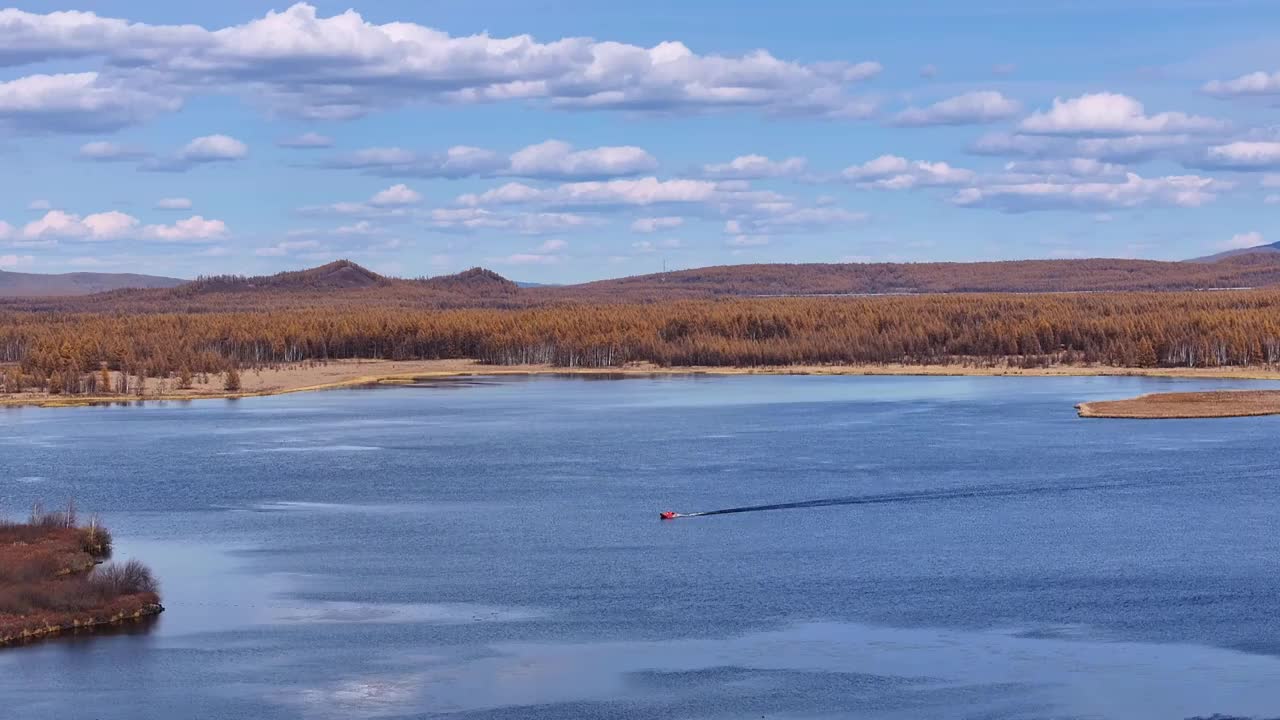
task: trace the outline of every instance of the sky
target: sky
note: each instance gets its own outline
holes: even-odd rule
[[[648,0],[642,4],[580,0],[419,0],[179,3],[156,0],[101,0],[80,5],[30,1],[0,11],[0,270],[136,272],[177,276],[268,273],[348,258],[391,276],[434,276],[482,265],[521,281],[563,283],[712,265],[766,262],[900,262],[1099,257],[1177,260],[1280,239],[1280,83],[1280,2],[1241,0],[902,0],[893,3],[833,1]]]

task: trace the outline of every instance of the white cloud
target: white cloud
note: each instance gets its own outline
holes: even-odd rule
[[[46,211],[53,208],[52,203],[46,199],[36,199],[28,203],[27,208],[28,210],[39,211]]]
[[[219,134],[197,137],[186,144],[178,154],[179,159],[196,163],[238,160],[248,155],[248,145],[230,136]]]
[[[329,148],[335,143],[332,137],[314,132],[307,132],[296,136],[279,140],[276,144],[280,147],[295,149],[310,149]]]
[[[1264,96],[1280,94],[1280,72],[1269,73],[1261,71],[1257,71],[1243,75],[1228,81],[1212,81],[1204,85],[1202,90],[1208,94],[1223,97]]]
[[[155,205],[156,209],[167,210],[188,210],[192,208],[193,204],[190,199],[182,197],[173,197],[171,198],[163,198],[157,201]]]
[[[972,153],[980,155],[1009,156],[1036,158],[1091,158],[1115,163],[1147,161],[1183,148],[1192,142],[1192,136],[1185,134],[1161,135],[1134,135],[1111,137],[1074,137],[995,133],[990,133],[978,139],[968,150]]]
[[[593,218],[571,213],[545,212],[517,213],[507,214],[476,207],[459,208],[441,208],[430,211],[430,221],[433,227],[443,231],[468,232],[483,230],[503,230],[525,235],[540,235],[573,231],[597,225],[599,221]]]
[[[420,153],[397,147],[383,148],[369,148],[325,161],[321,166],[342,169],[358,169],[370,174],[386,177],[458,178],[476,176],[507,176],[554,180],[602,179],[635,175],[656,169],[658,162],[645,150],[632,146],[607,146],[578,150],[568,143],[557,140],[549,140],[520,149],[507,157],[488,149],[466,146],[455,146],[442,153]]]
[[[1085,210],[1090,211],[1131,208],[1153,205],[1184,207],[1199,207],[1216,199],[1217,192],[1229,188],[1230,184],[1210,178],[1192,175],[1144,178],[1130,172],[1122,182],[1051,180],[986,185],[961,189],[950,200],[956,206],[990,208],[1012,213],[1045,210]]]
[[[770,237],[762,235],[739,235],[732,236],[725,240],[726,245],[733,247],[741,248],[758,247],[770,244]]]
[[[466,194],[457,199],[458,204],[470,206],[540,202],[551,205],[572,206],[600,205],[639,206],[673,203],[695,203],[708,201],[718,197],[720,190],[715,182],[700,180],[660,180],[654,177],[567,183],[551,189],[541,190],[517,183],[511,183],[480,194]]]
[[[403,184],[397,184],[377,193],[370,199],[369,204],[375,207],[391,207],[411,205],[421,202],[422,195]]]
[[[755,179],[776,177],[793,176],[803,173],[807,166],[807,161],[801,157],[790,157],[783,160],[774,161],[764,156],[751,154],[737,157],[727,163],[702,165],[701,174],[709,178],[730,179]]]
[[[221,238],[227,234],[227,226],[223,221],[206,219],[198,215],[178,221],[171,225],[148,225],[142,229],[142,237],[147,239],[165,242],[201,242]]]
[[[24,226],[21,233],[22,237],[30,241],[50,240],[59,238],[90,242],[137,238],[169,242],[210,240],[225,235],[227,230],[225,223],[196,216],[168,225],[159,224],[143,226],[136,217],[117,211],[111,211],[81,216],[57,210],[47,212],[43,217]]]
[[[1217,247],[1222,250],[1227,250],[1242,249],[1254,247],[1265,244],[1265,240],[1261,232],[1255,231],[1250,232],[1235,234],[1228,240],[1223,241],[1217,244]]]
[[[910,127],[921,127],[925,126],[981,124],[994,122],[1012,117],[1021,111],[1022,107],[1018,101],[1008,98],[996,91],[974,91],[943,100],[924,108],[908,108],[897,115],[892,122],[896,125]]]
[[[1239,141],[1213,146],[1206,149],[1204,156],[1197,164],[1202,167],[1247,171],[1280,168],[1280,142],[1272,141]]]
[[[809,208],[775,207],[756,207],[752,212],[742,214],[726,222],[725,234],[757,236],[793,233],[815,233],[853,226],[866,222],[868,214],[834,207]]]
[[[631,245],[634,250],[643,253],[651,253],[661,249],[678,249],[683,247],[683,241],[677,238],[667,238],[656,242],[647,240],[634,242]]]
[[[561,239],[552,239],[544,242],[538,247],[538,252],[546,253],[557,252],[565,249],[568,247],[568,243]]]
[[[15,230],[11,224],[0,220],[0,241],[7,240],[15,235]]]
[[[22,233],[23,237],[30,240],[62,238],[90,241],[100,241],[118,239],[135,231],[140,222],[135,218],[119,211],[111,211],[89,215],[83,217],[57,210],[47,212],[41,219],[25,224]]]
[[[29,255],[4,254],[6,255],[0,255],[0,269],[11,269],[32,264],[35,259]]]
[[[1179,112],[1166,112],[1146,116],[1143,104],[1131,97],[1115,93],[1095,93],[1068,99],[1055,98],[1049,111],[1038,111],[1023,120],[1018,127],[1020,131],[1028,134],[1105,136],[1174,133],[1195,133],[1219,131],[1226,128],[1226,123],[1212,118],[1190,115]]]
[[[181,105],[180,100],[168,95],[154,93],[138,83],[130,87],[118,79],[108,79],[95,72],[49,75],[32,75],[0,83],[0,126],[27,133],[112,131],[148,119],[161,112],[177,110]],[[0,30],[5,28],[4,20],[0,17]]]
[[[570,144],[557,140],[549,140],[542,143],[529,146],[511,155],[507,174],[525,177],[569,179],[585,179],[615,177],[639,174],[657,169],[658,162],[652,156],[641,148],[632,146],[603,147],[575,152]]]
[[[294,254],[299,251],[314,250],[318,250],[322,247],[319,242],[314,240],[295,240],[293,241],[283,241],[271,246],[257,248],[254,252],[255,255],[265,257],[279,257]]]
[[[81,159],[102,162],[119,162],[139,160],[148,157],[149,153],[142,149],[118,144],[113,142],[103,141],[94,141],[82,145],[78,152]]]
[[[1005,163],[1004,172],[1012,174],[1084,177],[1107,177],[1124,175],[1127,171],[1123,165],[1104,162],[1094,158],[1064,158],[1058,159],[1015,161]]]
[[[797,62],[782,60],[761,49],[739,56],[700,55],[678,42],[664,42],[649,48],[587,38],[565,38],[543,43],[527,35],[502,38],[479,35],[455,37],[436,29],[408,22],[370,23],[354,10],[323,18],[311,4],[299,3],[282,12],[271,12],[251,22],[211,31],[195,25],[151,25],[79,12],[32,13],[11,9],[0,11],[6,46],[0,50],[0,65],[18,65],[97,55],[133,88],[154,77],[183,92],[240,93],[275,111],[320,119],[343,119],[416,102],[466,103],[533,100],[568,109],[611,109],[657,113],[752,109],[771,114],[799,114],[824,117],[865,117],[869,103],[849,94],[854,85],[881,72],[876,62]]]
[[[153,159],[140,166],[144,170],[164,172],[185,172],[199,165],[239,161],[248,155],[248,146],[238,139],[222,134],[217,134],[194,138],[171,157]]]
[[[511,182],[481,193],[464,194],[457,199],[457,204],[471,206],[506,204],[518,204],[532,202],[542,197],[544,192],[532,187],[521,183]]]
[[[647,234],[679,227],[685,223],[684,218],[677,216],[662,216],[660,217],[647,217],[639,218],[632,222],[630,229],[634,232]]]
[[[851,166],[842,170],[841,177],[864,188],[891,190],[910,189],[919,186],[950,186],[967,184],[974,179],[974,172],[965,169],[953,167],[944,162],[911,161],[900,156],[884,155],[859,165]]]

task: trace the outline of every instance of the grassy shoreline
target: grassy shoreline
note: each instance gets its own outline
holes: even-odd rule
[[[46,513],[37,508],[26,523],[0,521],[0,648],[18,645],[67,632],[80,632],[152,617],[162,612],[157,584],[148,569],[136,561],[100,565],[111,556],[111,534],[96,523],[78,525],[73,504],[64,512]]]
[[[1280,380],[1280,368],[1134,368],[1106,366],[1054,366],[1043,368],[1023,368],[1006,365],[809,365],[742,367],[681,366],[672,367],[638,364],[617,368],[573,368],[544,365],[495,366],[467,360],[408,361],[350,360],[324,364],[245,372],[242,390],[223,391],[210,383],[185,391],[157,387],[143,395],[50,395],[46,393],[0,394],[0,407],[78,407],[103,404],[211,399],[238,399],[370,385],[405,383],[420,379],[489,376],[568,375],[620,375],[639,376],[700,374],[725,376],[756,375],[923,376],[984,377],[1051,377],[1130,376],[1190,379]],[[1077,406],[1081,417],[1218,417],[1280,413],[1280,396],[1273,409],[1255,406],[1231,410],[1232,395],[1217,403],[1198,400],[1198,410],[1180,410],[1191,415],[1150,414],[1137,405],[1149,405],[1154,398],[1177,393],[1162,393],[1124,400],[1087,402]],[[1161,407],[1175,413],[1172,404]],[[1200,397],[1214,393],[1192,393]],[[1217,414],[1199,414],[1211,410]]]

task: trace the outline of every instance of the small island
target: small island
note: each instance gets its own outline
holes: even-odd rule
[[[1157,393],[1119,400],[1085,402],[1076,406],[1080,417],[1093,418],[1164,419],[1184,419],[1242,417],[1280,414],[1280,390],[1224,390],[1218,391]]]
[[[0,521],[0,649],[63,633],[93,630],[146,618],[162,613],[157,583],[148,567],[133,559],[124,563],[104,563],[111,556],[112,542],[110,533],[96,521],[80,526],[74,504],[69,503],[65,511],[46,512],[37,505],[26,522]]]

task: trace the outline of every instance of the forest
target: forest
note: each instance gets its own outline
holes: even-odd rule
[[[742,298],[626,304],[574,304],[512,309],[479,308],[414,310],[361,306],[233,312],[169,313],[65,313],[0,311],[0,364],[4,392],[33,389],[72,394],[129,393],[128,376],[172,379],[180,385],[194,375],[350,358],[402,360],[468,358],[496,365],[532,364],[606,368],[641,362],[665,366],[772,366],[802,364],[1009,364],[1028,368],[1062,364],[1096,364],[1121,367],[1205,367],[1270,365],[1280,362],[1280,289],[1178,293],[998,294],[809,298]]]

